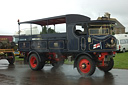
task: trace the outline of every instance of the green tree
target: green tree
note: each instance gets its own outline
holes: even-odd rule
[[[42,26],[42,32],[39,33],[42,34],[47,34],[52,33],[56,33],[55,30],[51,29],[51,27],[49,28],[45,27],[47,26]]]

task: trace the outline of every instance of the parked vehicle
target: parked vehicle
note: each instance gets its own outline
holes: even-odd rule
[[[15,46],[16,46],[14,42],[13,41],[13,37],[11,36],[0,35],[0,59],[7,59],[10,64],[13,64],[15,62],[15,58],[13,53],[14,51]]]
[[[20,51],[15,51],[13,52],[14,56],[20,56]]]
[[[128,34],[115,34],[114,36],[116,37],[117,41],[117,51],[119,52],[123,52],[123,53],[128,50]]]
[[[72,60],[74,60],[74,67],[76,67],[79,73],[84,76],[91,75],[95,72],[96,66],[105,72],[107,72],[113,68],[114,62],[113,58],[115,54],[116,48],[116,39],[115,37],[111,35],[111,31],[115,22],[107,20],[90,20],[90,18],[86,16],[74,14],[69,14],[71,15],[66,15],[53,17],[35,20],[23,22],[18,22],[19,26],[19,30],[22,24],[27,24],[25,23],[32,24],[37,24],[43,26],[53,25],[65,23],[66,25],[66,31],[65,33],[45,34],[33,35],[29,35],[25,36],[21,35],[19,41],[20,39],[22,40],[18,42],[18,50],[25,53],[25,58],[29,63],[30,68],[33,70],[41,70],[47,62],[51,61],[50,62],[53,66],[58,67],[62,65],[63,65],[64,61],[68,56],[72,56]],[[33,38],[40,38],[40,40],[33,40]],[[24,41],[21,39],[25,39]]]

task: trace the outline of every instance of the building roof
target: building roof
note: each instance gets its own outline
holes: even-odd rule
[[[113,18],[110,19],[116,22],[115,28],[125,28],[117,19]]]
[[[115,28],[126,28],[115,18],[110,18],[109,20],[115,21],[116,25],[115,23]],[[102,17],[98,17],[97,21],[98,20],[101,20]]]

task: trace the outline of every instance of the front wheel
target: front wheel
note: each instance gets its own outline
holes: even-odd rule
[[[44,67],[45,63],[46,62],[42,62],[38,59],[40,58],[35,54],[31,54],[29,58],[29,65],[32,70],[40,70]]]
[[[114,65],[114,61],[112,57],[108,63],[108,66],[100,67],[98,67],[99,69],[105,72],[106,72],[110,71],[113,67]]]
[[[88,76],[92,75],[95,71],[96,68],[95,63],[91,58],[85,55],[84,56],[80,56],[78,59],[77,64],[77,69],[80,74],[84,76]]]

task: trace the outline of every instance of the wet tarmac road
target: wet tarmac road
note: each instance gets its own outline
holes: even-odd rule
[[[110,71],[111,72],[105,74],[105,73],[97,69],[93,75],[89,77],[82,77],[77,71],[77,69],[73,69],[73,66],[71,65],[64,65],[61,67],[56,69],[50,65],[46,65],[41,71],[32,71],[29,67],[29,65],[25,64],[22,62],[15,62],[15,64],[10,66],[6,60],[0,60],[0,85],[128,85],[128,70],[114,69]]]

